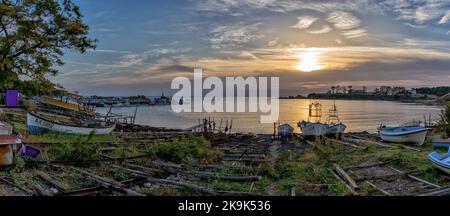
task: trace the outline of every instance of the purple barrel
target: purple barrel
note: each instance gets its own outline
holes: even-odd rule
[[[18,90],[12,89],[6,91],[6,106],[9,107],[18,107],[19,103],[19,94]]]

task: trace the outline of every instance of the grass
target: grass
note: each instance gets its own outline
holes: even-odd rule
[[[185,162],[195,160],[203,164],[209,164],[214,162],[218,160],[221,156],[221,151],[211,146],[211,143],[202,137],[189,137],[187,138],[182,138],[178,140],[174,140],[173,142],[161,141],[157,141],[153,144],[148,146],[147,151],[153,154],[160,159],[166,161],[177,163]]]

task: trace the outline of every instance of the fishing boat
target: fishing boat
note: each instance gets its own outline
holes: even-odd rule
[[[289,124],[283,124],[278,127],[278,132],[279,136],[284,137],[292,136],[294,132],[294,127],[293,127]]]
[[[450,174],[450,160],[449,153],[442,155],[436,152],[431,152],[428,157],[431,162],[438,168],[443,171],[449,174]]]
[[[335,103],[334,103],[332,107],[329,111],[329,115],[327,118],[327,123],[326,136],[333,137],[341,137],[345,131],[347,127],[347,126],[342,123],[341,122],[338,116],[338,112]]]
[[[55,115],[46,117],[43,115],[33,112],[29,112],[27,115],[27,126],[29,134],[39,134],[51,131],[52,132],[87,135],[93,133],[101,135],[110,134],[114,129],[116,125],[112,123],[104,121],[97,121],[93,120],[89,121],[85,121],[77,123],[68,121],[67,122],[68,118],[62,116],[57,121]],[[66,121],[60,120],[65,119]]]
[[[432,141],[433,147],[436,148],[449,148],[450,146],[450,138],[448,139],[437,139]]]
[[[58,99],[47,97],[42,97],[40,101],[43,108],[54,111],[58,111],[66,113],[73,113],[82,114],[90,116],[94,116],[95,114],[95,110],[89,107],[84,105],[81,101],[82,100],[80,96],[77,97],[73,95],[71,96],[65,96]]]
[[[321,113],[321,104],[316,102],[317,103],[310,103],[309,108],[309,110],[308,121],[302,121],[297,123],[298,127],[300,127],[302,134],[305,137],[316,137],[325,135],[327,131],[328,127],[326,124],[320,123]],[[312,121],[314,119],[317,121]]]
[[[382,126],[379,129],[379,134],[381,139],[386,142],[403,143],[410,143],[420,145],[422,145],[424,142],[428,132],[431,129],[418,125],[414,125],[410,126],[398,126],[394,127]]]

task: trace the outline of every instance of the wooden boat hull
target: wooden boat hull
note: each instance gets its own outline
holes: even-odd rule
[[[327,127],[326,135],[329,136],[333,137],[334,136],[340,136],[345,132],[346,128],[346,126],[344,124],[340,123],[338,124],[328,124]]]
[[[434,148],[449,148],[450,146],[450,139],[443,139],[441,140],[433,140],[432,143]]]
[[[307,122],[301,122],[297,125],[301,128],[302,135],[305,136],[312,136],[316,137],[318,136],[322,136],[326,135],[327,129],[327,125],[325,124],[320,123],[316,122],[317,123]]]
[[[384,131],[380,131],[380,137],[383,141],[387,142],[400,143],[410,143],[418,145],[422,145],[424,142],[426,138],[428,131],[427,127],[423,129],[414,131],[406,131],[403,133],[388,133]]]
[[[285,125],[280,125],[278,128],[278,135],[282,137],[285,137],[293,135],[294,131],[294,128],[291,126],[287,124],[283,124]]]
[[[93,133],[101,135],[109,134],[115,129],[115,124],[109,126],[101,127],[87,127],[74,125],[70,125],[58,123],[43,118],[35,114],[27,113],[27,126],[29,134],[40,134],[45,133],[50,131],[59,133],[76,134],[87,135]]]
[[[448,155],[444,156],[441,155],[436,152],[431,152],[428,157],[431,162],[439,169],[449,174],[450,174],[450,157],[449,159]]]

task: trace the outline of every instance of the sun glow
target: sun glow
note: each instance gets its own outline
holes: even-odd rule
[[[303,72],[310,72],[320,70],[323,68],[322,65],[319,60],[320,57],[320,53],[316,51],[305,51],[295,56],[297,57],[299,61],[295,68]]]

